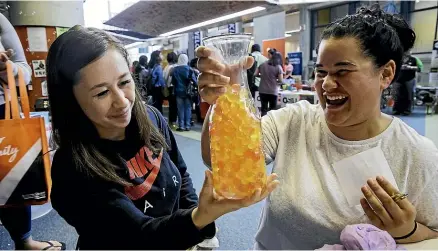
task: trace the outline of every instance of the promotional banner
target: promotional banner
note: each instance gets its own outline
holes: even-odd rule
[[[289,61],[293,66],[293,70],[292,75],[297,75],[301,76],[302,74],[302,67],[303,69],[302,62],[302,52],[292,52],[287,54]]]
[[[194,34],[194,47],[195,49],[200,46],[201,46],[202,40],[202,38],[201,31],[196,31],[192,34]]]

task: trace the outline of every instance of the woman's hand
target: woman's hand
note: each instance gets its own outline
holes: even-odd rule
[[[242,199],[227,199],[218,195],[213,189],[213,175],[211,171],[207,170],[205,180],[199,198],[199,204],[192,214],[192,218],[195,225],[199,229],[201,229],[214,221],[221,216],[230,212],[246,207],[250,206],[264,199],[278,186],[279,182],[275,173],[268,176],[266,188],[263,192],[259,189],[250,197]]]
[[[205,47],[198,47],[196,51],[196,55],[199,59],[198,64],[198,69],[201,73],[198,79],[199,92],[202,99],[212,105],[217,99],[217,98],[226,92],[226,86],[230,84],[239,84],[241,77],[240,71],[248,69],[254,64],[254,58],[249,56],[242,59],[238,64],[230,65],[220,63],[221,55],[217,52]]]
[[[6,50],[8,51],[4,51],[0,52],[0,71],[2,71],[6,69],[6,62],[11,58],[13,54],[13,50],[11,49]]]
[[[365,212],[372,224],[381,229],[386,231],[394,237],[402,237],[407,235],[412,232],[415,226],[416,210],[414,206],[406,198],[396,202],[390,197],[399,193],[387,180],[382,177],[378,177],[375,179],[369,179],[367,182],[367,186],[363,186],[361,190],[365,197],[366,198],[361,199],[361,204]]]

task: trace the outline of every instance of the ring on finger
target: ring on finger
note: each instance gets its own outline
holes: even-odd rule
[[[408,196],[408,194],[407,194],[396,193],[392,195],[391,198],[392,199],[393,199],[395,203],[396,201],[396,203],[407,198]]]

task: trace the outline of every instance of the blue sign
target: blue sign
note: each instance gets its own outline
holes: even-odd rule
[[[194,47],[195,49],[200,46],[201,46],[201,40],[202,40],[201,36],[201,32],[200,31],[196,31],[192,34],[194,34]]]
[[[234,23],[230,23],[232,24],[228,24],[228,32],[231,33],[236,33],[236,24]]]
[[[302,75],[302,52],[291,52],[293,53],[288,53],[287,55],[289,59],[289,61],[293,66],[293,70],[292,75]]]

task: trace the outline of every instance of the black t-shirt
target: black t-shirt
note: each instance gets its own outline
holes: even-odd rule
[[[115,171],[132,182],[133,186],[125,187],[102,180],[98,178],[89,177],[78,171],[72,158],[71,152],[66,149],[59,149],[55,154],[52,169],[52,205],[63,218],[76,229],[80,237],[80,248],[89,250],[100,249],[117,249],[121,250],[138,249],[187,249],[215,235],[215,225],[212,223],[200,231],[195,227],[191,218],[192,211],[197,205],[198,199],[184,161],[179,151],[172,133],[168,128],[164,119],[159,115],[161,119],[159,126],[171,149],[169,151],[163,150],[159,153],[154,153],[139,140],[137,133],[126,135],[126,139],[121,141],[101,140],[96,144],[96,148],[120,168]],[[150,107],[148,112],[150,119],[156,122]],[[130,131],[138,132],[134,126]]]
[[[398,80],[398,82],[402,83],[405,82],[413,80],[416,76],[416,70],[405,69],[401,69],[400,74]],[[403,62],[403,65],[413,66],[417,66],[417,62],[415,58],[411,56],[407,56]]]

